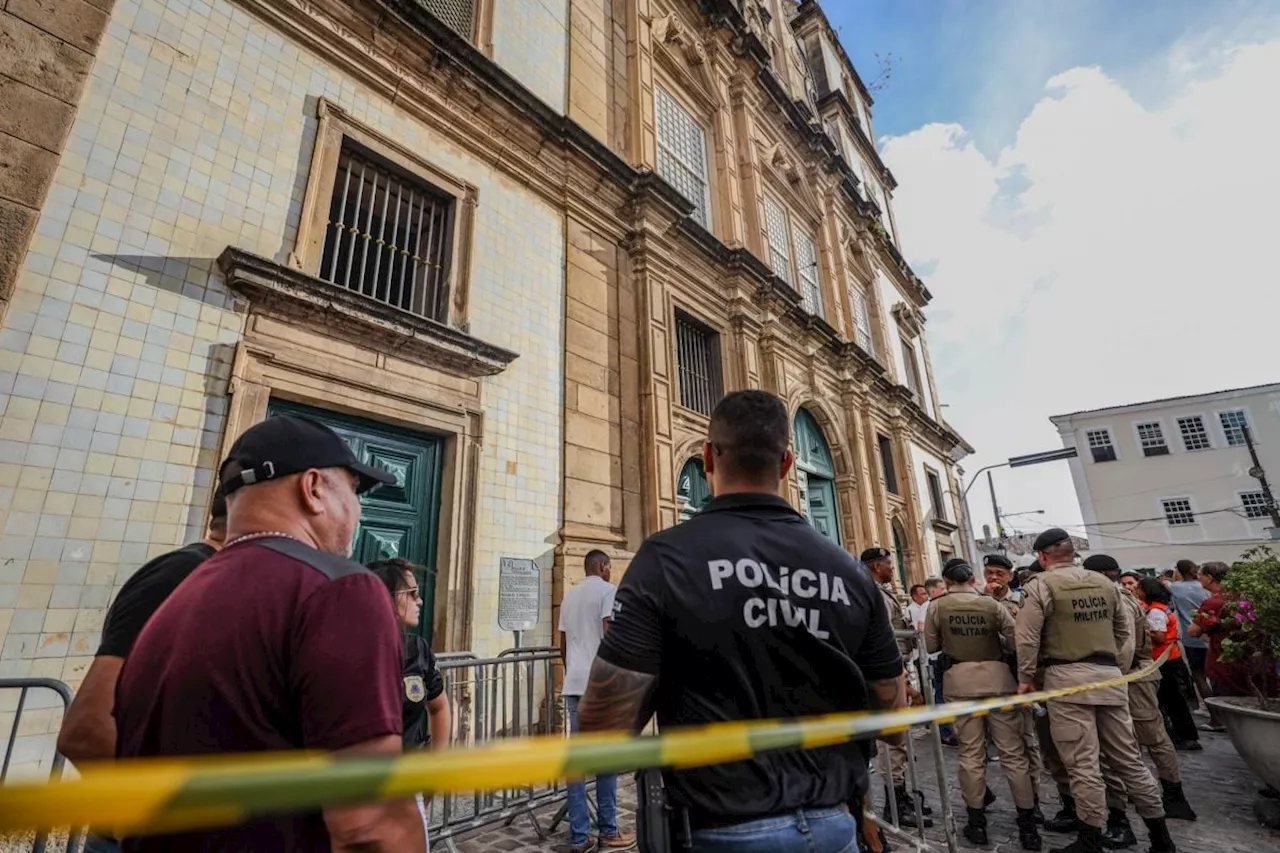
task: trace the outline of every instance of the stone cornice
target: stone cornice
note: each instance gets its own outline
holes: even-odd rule
[[[234,247],[225,248],[217,261],[231,291],[249,300],[251,311],[298,323],[308,329],[323,329],[327,335],[395,357],[462,376],[476,378],[500,373],[518,356],[515,352],[490,344],[454,328],[361,295],[350,290]]]

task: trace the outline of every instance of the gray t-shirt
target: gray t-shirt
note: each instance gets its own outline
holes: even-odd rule
[[[1203,639],[1190,636],[1187,630],[1193,614],[1197,611],[1202,603],[1210,597],[1210,593],[1197,581],[1178,581],[1170,585],[1174,606],[1179,622],[1180,631],[1179,636],[1185,648],[1207,648]]]
[[[566,659],[563,696],[582,696],[587,686],[591,667],[604,634],[603,620],[612,618],[616,587],[596,575],[590,575],[565,595],[561,605],[559,620],[559,630],[566,635]]]

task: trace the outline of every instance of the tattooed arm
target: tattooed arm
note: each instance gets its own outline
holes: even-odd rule
[[[597,657],[593,664],[588,685],[578,707],[580,729],[584,732],[601,731],[639,731],[652,715],[651,699],[656,682],[656,676],[624,669]]]

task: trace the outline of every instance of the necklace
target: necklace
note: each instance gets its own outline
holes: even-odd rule
[[[248,540],[264,538],[283,538],[298,541],[296,537],[284,532],[278,531],[266,531],[246,534],[225,543],[223,547],[224,549]]]

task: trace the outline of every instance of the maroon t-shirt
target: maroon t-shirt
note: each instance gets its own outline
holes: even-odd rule
[[[116,691],[119,758],[216,754],[305,749],[336,750],[381,736],[402,734],[402,638],[385,585],[360,565],[286,538],[254,539],[223,550],[190,574],[147,623],[126,661]],[[131,853],[206,851],[329,851],[329,836],[319,812],[271,819],[224,830],[125,840],[123,848]]]

